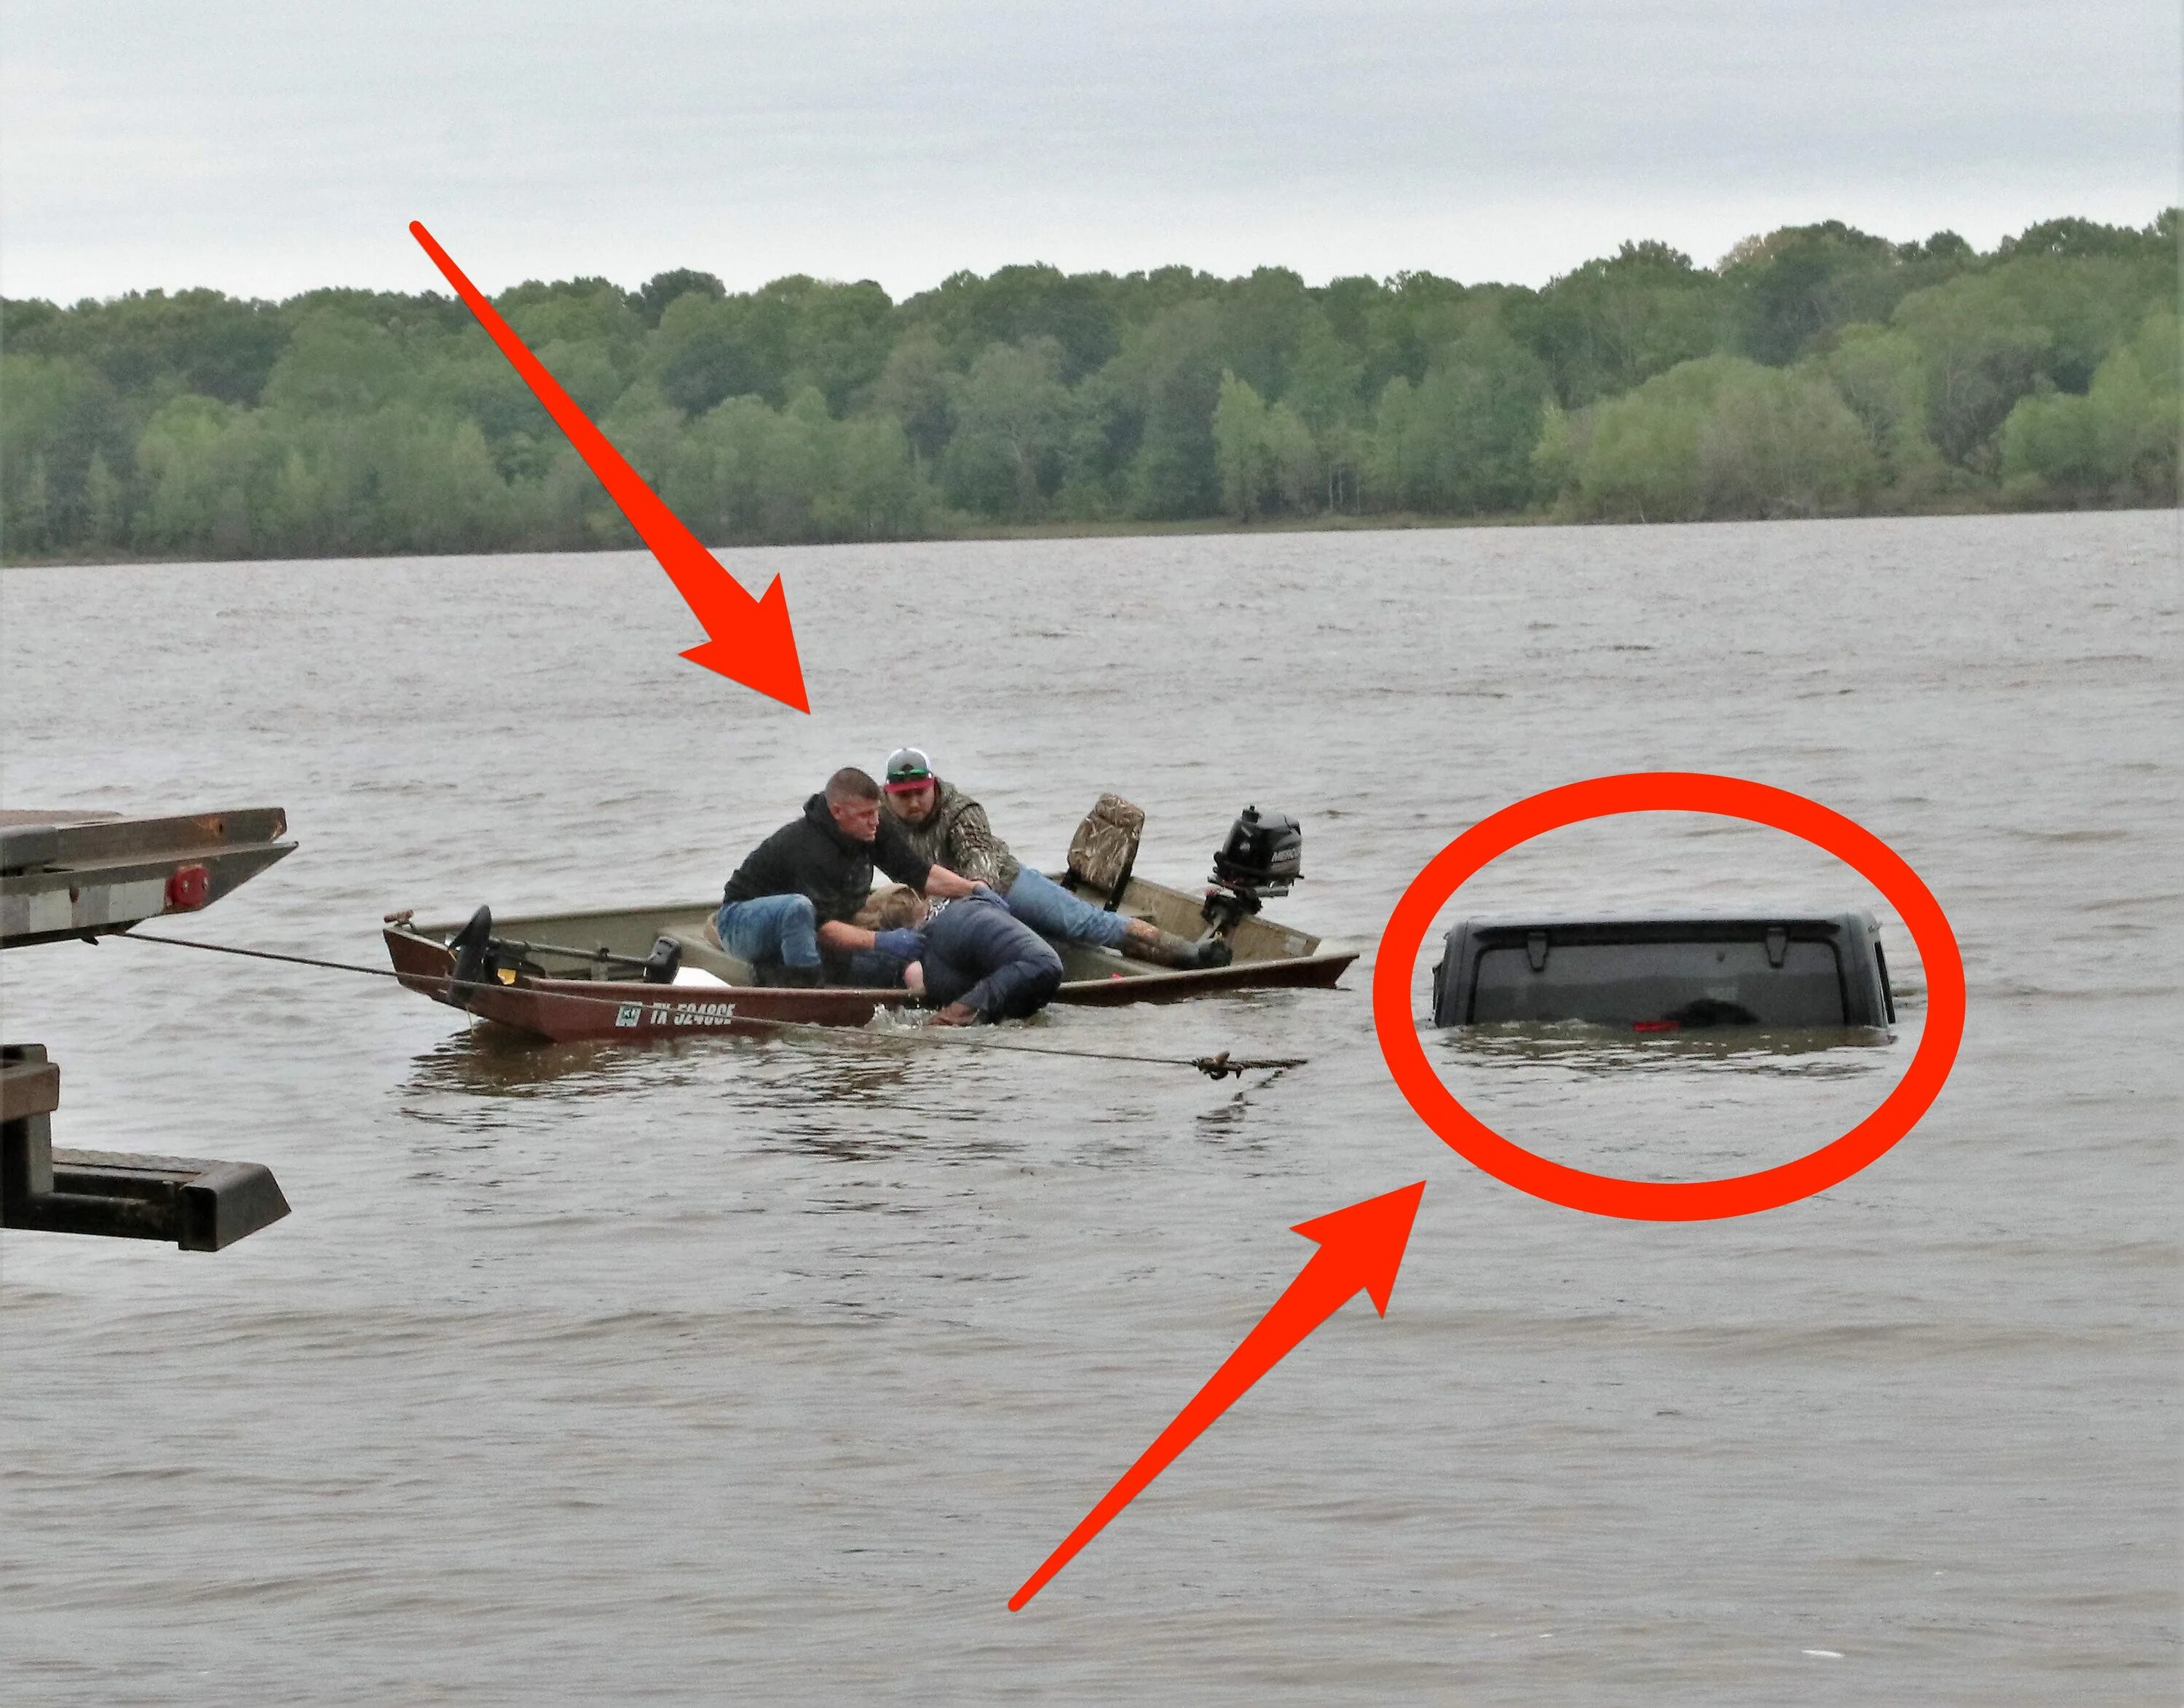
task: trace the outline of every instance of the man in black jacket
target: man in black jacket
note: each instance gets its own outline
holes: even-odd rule
[[[748,856],[728,881],[715,924],[722,948],[758,968],[760,979],[800,985],[818,985],[829,973],[845,976],[851,955],[872,948],[876,934],[850,923],[870,894],[875,865],[900,883],[944,899],[967,896],[974,887],[968,880],[917,854],[880,814],[880,785],[863,771],[847,767],[833,774],[823,791],[807,801],[803,816],[773,833]]]

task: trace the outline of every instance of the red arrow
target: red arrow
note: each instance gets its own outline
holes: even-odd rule
[[[411,221],[410,230],[567,438],[663,567],[710,638],[680,656],[806,713],[810,709],[792,628],[779,577],[755,602],[630,466],[419,221]]]
[[[1366,1291],[1383,1317],[1425,1184],[1422,1181],[1295,1225],[1293,1231],[1318,1242],[1319,1248],[1257,1326],[1169,1426],[1007,1603],[1011,1610],[1019,1610],[1095,1535],[1255,1382],[1359,1291]]]

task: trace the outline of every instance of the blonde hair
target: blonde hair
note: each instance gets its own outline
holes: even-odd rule
[[[928,911],[924,901],[911,886],[896,884],[872,893],[852,921],[860,929],[873,931],[914,927],[922,923]]]

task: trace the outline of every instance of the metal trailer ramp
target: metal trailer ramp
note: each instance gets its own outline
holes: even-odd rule
[[[0,949],[125,932],[145,918],[200,910],[293,850],[281,809],[147,818],[13,812],[0,814]],[[55,1148],[51,1123],[60,1100],[60,1070],[42,1044],[0,1045],[0,1227],[171,1242],[182,1250],[217,1251],[288,1214],[289,1207],[271,1171],[255,1163]]]

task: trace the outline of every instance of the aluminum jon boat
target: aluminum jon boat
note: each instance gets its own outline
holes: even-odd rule
[[[710,928],[717,898],[653,906],[574,911],[496,919],[482,907],[466,922],[416,923],[409,911],[387,916],[382,929],[390,959],[406,986],[490,1022],[554,1041],[636,1040],[703,1034],[763,1035],[784,1024],[862,1027],[878,1013],[912,1006],[916,998],[903,989],[761,985],[751,965],[723,951]],[[1262,898],[1284,893],[1296,877],[1301,833],[1285,817],[1246,812],[1217,857],[1212,884],[1195,894],[1134,876],[1134,835],[1080,855],[1084,833],[1072,841],[1071,868],[1054,878],[1082,896],[1185,937],[1219,936],[1232,951],[1228,964],[1216,968],[1166,969],[1086,944],[1060,944],[1066,978],[1053,1001],[1081,1007],[1175,1001],[1263,988],[1332,987],[1358,953],[1261,917]]]

